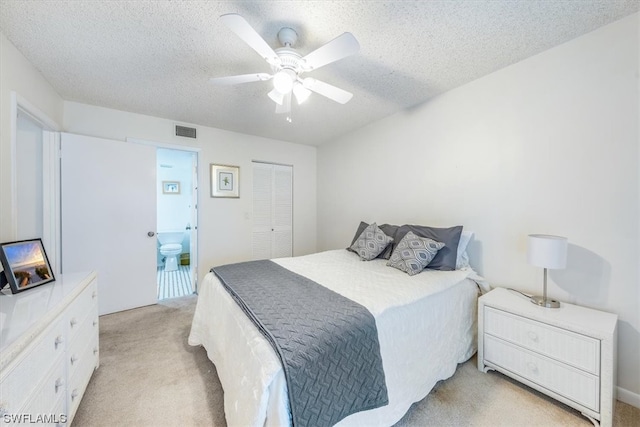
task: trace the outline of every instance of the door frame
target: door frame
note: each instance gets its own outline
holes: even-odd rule
[[[60,234],[61,230],[60,205],[60,158],[59,154],[60,142],[59,132],[61,128],[58,123],[53,120],[46,114],[15,91],[11,91],[10,110],[10,146],[11,176],[10,180],[11,208],[10,216],[11,236],[17,239],[18,229],[17,146],[17,130],[18,113],[23,114],[40,127],[43,133],[42,145],[43,153],[43,173],[42,194],[43,210],[42,214],[43,222],[43,243],[47,252],[48,258],[55,274],[60,273],[61,269],[61,247]]]
[[[198,251],[199,247],[198,216],[199,183],[200,157],[201,148],[176,144],[165,143],[149,140],[128,137],[124,139],[128,142],[146,145],[150,145],[159,148],[191,152],[195,154],[195,170],[193,171],[192,190],[192,222],[190,223],[192,230],[190,244],[190,260],[192,273],[191,278],[191,288],[197,295],[198,291]]]

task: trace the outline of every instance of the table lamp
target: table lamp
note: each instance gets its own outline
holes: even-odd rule
[[[544,279],[543,296],[531,296],[531,302],[542,307],[553,308],[561,307],[559,301],[547,298],[547,269],[563,269],[566,265],[567,249],[568,243],[567,238],[558,236],[537,234],[532,234],[528,236],[528,246],[527,255],[528,263],[535,266],[544,268]]]

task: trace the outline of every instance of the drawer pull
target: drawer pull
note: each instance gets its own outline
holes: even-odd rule
[[[93,321],[93,326],[95,327],[98,323],[98,321],[96,320]]]
[[[70,359],[70,361],[72,365],[77,361],[78,361],[78,357],[76,355],[72,355]]]
[[[538,336],[535,332],[531,331],[528,331],[527,333],[530,339],[535,342],[538,342]]]
[[[95,299],[97,296],[97,292],[94,290],[92,293],[92,299]]]
[[[62,337],[63,336],[59,335],[55,338],[54,344],[56,351],[58,348],[58,346],[64,342]]]
[[[71,394],[71,399],[73,402],[78,395],[79,394],[77,389],[74,389]]]
[[[538,372],[538,368],[536,364],[532,362],[527,362],[527,366],[532,373],[537,374]]]
[[[58,378],[55,383],[55,393],[57,394],[60,388],[64,385],[64,381],[60,378]]]
[[[94,348],[93,350],[93,354],[96,355],[98,354],[98,348]]]
[[[71,319],[70,322],[70,326],[73,327],[78,323],[75,317]]]

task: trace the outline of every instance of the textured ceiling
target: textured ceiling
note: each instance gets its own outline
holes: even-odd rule
[[[63,99],[299,143],[316,145],[397,112],[408,109],[446,91],[639,11],[639,1],[589,0],[555,1],[504,0],[444,1],[144,1],[26,1],[0,0],[0,30],[41,72]],[[307,74],[355,94],[350,102],[343,106],[314,93],[304,105],[292,104],[292,123],[274,112],[275,105],[267,96],[273,82],[260,82],[224,87],[207,82],[212,77],[272,71],[263,59],[218,20],[220,14],[240,13],[273,48],[280,47],[276,35],[282,26],[294,28],[300,37],[295,47],[303,56],[346,31],[353,33],[361,45],[359,53]]]

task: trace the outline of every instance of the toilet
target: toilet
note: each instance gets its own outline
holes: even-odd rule
[[[164,271],[167,272],[174,271],[178,269],[177,257],[182,253],[182,242],[184,238],[184,231],[177,231],[175,232],[158,232],[157,236],[160,246],[160,254],[165,257],[165,262]]]

